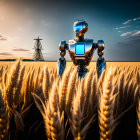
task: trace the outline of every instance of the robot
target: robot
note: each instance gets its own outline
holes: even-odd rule
[[[62,75],[66,65],[66,61],[64,57],[66,53],[66,50],[68,50],[70,57],[74,65],[78,67],[77,68],[78,76],[81,78],[85,76],[88,71],[89,70],[85,67],[89,65],[91,61],[95,50],[98,49],[97,51],[98,53],[99,58],[97,60],[96,66],[98,78],[99,78],[102,72],[105,68],[106,66],[106,62],[104,58],[102,57],[104,53],[104,48],[105,48],[103,40],[98,40],[98,42],[96,43],[93,42],[93,39],[86,39],[84,38],[84,34],[86,33],[88,29],[88,25],[86,21],[82,20],[77,20],[79,21],[74,22],[73,26],[75,34],[76,34],[76,39],[71,40],[70,39],[68,44],[67,45],[66,41],[60,41],[59,47],[60,53],[60,57],[57,62],[57,75],[61,77],[61,75]]]

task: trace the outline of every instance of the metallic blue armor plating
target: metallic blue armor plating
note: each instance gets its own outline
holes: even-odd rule
[[[62,75],[63,72],[65,68],[66,64],[66,60],[64,58],[63,62],[60,58],[57,62],[57,75]]]
[[[66,41],[61,41],[59,45],[60,55],[61,56],[58,61],[57,64],[57,75],[60,76],[61,76],[64,70],[66,65],[66,61],[64,57],[66,53],[66,50],[68,50],[71,59],[74,65],[77,66],[78,71],[78,75],[80,78],[84,77],[88,71],[89,70],[85,67],[88,66],[91,61],[95,50],[98,48],[98,53],[99,57],[97,61],[96,68],[97,66],[97,74],[99,78],[101,74],[104,69],[105,69],[106,63],[104,59],[102,56],[104,53],[104,41],[102,40],[98,40],[98,42],[96,43],[91,39],[84,39],[84,35],[87,31],[88,29],[88,25],[85,21],[81,20],[79,21],[74,22],[74,31],[76,34],[77,39],[69,40],[69,42],[67,45]]]

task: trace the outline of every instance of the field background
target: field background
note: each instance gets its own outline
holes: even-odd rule
[[[107,66],[111,66],[109,65],[116,66],[133,66],[131,67],[136,66],[140,66],[140,62],[106,62]],[[57,66],[57,62],[45,62],[41,61],[43,62],[22,62],[22,64],[26,64],[27,66],[31,66],[33,64],[40,66],[48,65],[49,67],[53,67],[51,66],[56,67]],[[1,67],[2,65],[7,66],[5,65],[12,66],[12,64],[16,63],[13,61],[9,62],[1,61],[0,62]],[[96,62],[91,62],[87,68],[97,67],[96,66]],[[71,62],[67,62],[66,65],[69,66],[73,65],[73,63]]]

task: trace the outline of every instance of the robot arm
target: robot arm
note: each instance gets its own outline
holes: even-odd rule
[[[64,57],[66,53],[67,46],[66,41],[61,41],[59,45],[60,55],[61,57],[58,59],[57,64],[57,76],[61,76],[64,70],[66,65],[66,61]]]
[[[97,70],[98,78],[100,77],[102,72],[105,68],[106,66],[106,62],[104,58],[102,57],[104,53],[104,47],[105,49],[104,45],[104,41],[102,40],[98,40],[98,43],[96,45],[98,49],[97,51],[98,53],[99,58],[97,60],[96,66]]]

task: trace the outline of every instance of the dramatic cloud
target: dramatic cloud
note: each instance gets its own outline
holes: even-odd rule
[[[1,53],[0,54],[2,56],[14,56],[12,54],[5,52]]]
[[[137,49],[135,48],[139,49],[140,43],[140,34],[137,36],[132,36],[128,38],[127,38],[124,40],[120,42],[118,42],[118,46],[121,47],[126,47],[127,50],[128,48]],[[139,51],[138,50],[138,52],[139,52]]]
[[[130,35],[135,36],[139,34],[140,26],[140,17],[138,17],[131,19],[126,21],[126,22],[123,23],[119,26],[115,28],[117,31],[118,32],[122,32],[122,34],[120,34],[120,37],[128,37],[128,35]]]
[[[131,20],[128,20],[122,24],[129,24],[127,23],[131,22]]]
[[[124,33],[119,36],[124,37],[125,37],[131,34],[131,32],[127,32],[125,33]]]
[[[1,35],[0,36],[0,41],[7,41],[7,38]]]
[[[136,17],[138,18],[134,18],[126,21],[122,24],[127,24],[131,22],[131,21],[135,21],[140,20],[140,17]]]
[[[121,29],[127,28],[132,26],[129,26],[131,25],[127,26],[116,27],[116,30]]]
[[[140,20],[140,17],[136,18],[132,19],[135,21],[137,20]]]
[[[20,48],[16,48],[18,49],[13,49],[13,51],[31,51],[26,49]]]
[[[132,34],[132,36],[140,36],[140,31],[135,32],[137,33]]]
[[[116,49],[117,49],[119,53],[117,54],[120,59],[120,60],[129,61],[140,61],[140,54],[139,56],[140,48],[140,35],[138,36],[131,36],[127,38],[124,39],[116,44]]]

